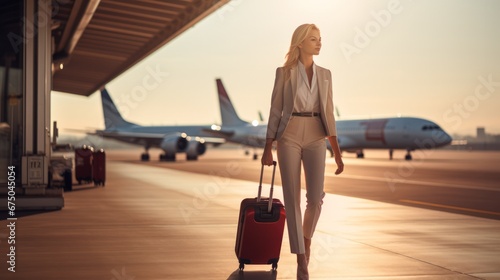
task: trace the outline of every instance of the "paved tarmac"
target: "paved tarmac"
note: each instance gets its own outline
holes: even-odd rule
[[[7,272],[7,220],[0,221],[0,279],[100,279],[107,280],[178,279],[295,279],[295,257],[290,254],[286,229],[284,236],[281,257],[277,272],[273,273],[270,266],[247,266],[243,272],[239,272],[234,250],[239,204],[243,198],[255,196],[257,183],[224,176],[238,171],[239,166],[228,163],[220,176],[197,174],[128,162],[108,161],[108,178],[105,187],[83,186],[65,194],[65,207],[60,211],[28,215],[17,219],[15,235],[16,273]],[[500,279],[500,221],[496,220],[418,208],[327,193],[322,214],[313,242],[310,269],[311,279]],[[275,193],[278,198],[282,198],[281,186],[276,186]]]
[[[333,158],[327,158],[326,162],[325,185],[325,191],[332,194],[343,195],[398,204],[500,220],[500,152],[435,150],[414,151],[414,160],[410,161],[403,160],[404,151],[395,151],[393,160],[389,160],[387,151],[367,150],[365,159],[357,159],[354,154],[343,153],[345,168],[341,176],[334,175],[336,165]],[[178,162],[161,162],[154,160],[147,163],[140,163],[160,167],[212,175],[215,174],[237,179],[256,181],[261,166],[244,154],[240,149],[210,149],[198,162],[186,161],[184,155],[178,155]],[[113,152],[113,157],[128,162],[138,162],[137,158],[140,151]],[[226,169],[229,163],[239,168],[238,172],[227,173]],[[270,183],[270,176],[265,176],[264,181]],[[280,185],[280,175],[276,179]],[[156,154],[152,159],[158,159]]]

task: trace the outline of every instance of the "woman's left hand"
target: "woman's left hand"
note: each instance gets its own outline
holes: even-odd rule
[[[344,168],[344,164],[341,157],[339,156],[335,158],[335,159],[337,165],[337,169],[335,173],[337,175],[341,174],[343,172]]]
[[[341,151],[336,136],[329,136],[328,139],[332,148],[337,166],[337,170],[336,170],[335,174],[338,175],[342,173],[344,169],[344,164],[342,160]]]

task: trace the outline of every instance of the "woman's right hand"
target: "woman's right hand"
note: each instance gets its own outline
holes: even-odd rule
[[[268,166],[273,165],[273,159],[272,148],[265,147],[264,150],[261,160],[262,165],[266,165]]]

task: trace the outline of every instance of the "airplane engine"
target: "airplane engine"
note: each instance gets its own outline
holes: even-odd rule
[[[174,134],[170,134],[165,136],[161,142],[160,147],[164,152],[164,154],[160,155],[160,161],[175,161],[175,154],[179,152],[185,152],[189,144],[186,133],[176,133]]]
[[[206,145],[203,139],[197,138],[195,139],[190,139],[188,143],[188,146],[186,152],[187,160],[197,160],[197,159],[199,155],[203,155],[206,151]]]

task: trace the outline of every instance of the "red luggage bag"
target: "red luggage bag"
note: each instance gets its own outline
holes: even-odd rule
[[[79,184],[83,182],[92,182],[92,162],[93,148],[85,145],[81,148],[75,149],[75,177]]]
[[[273,171],[272,180],[269,198],[261,198],[262,181],[264,166],[261,169],[258,197],[254,198],[246,198],[241,202],[238,226],[235,249],[235,252],[240,264],[239,269],[243,271],[245,264],[272,264],[273,271],[277,269],[277,264],[279,260],[285,221],[286,216],[284,207],[280,200],[272,198],[276,164],[275,160],[273,163]]]
[[[93,181],[95,186],[101,185],[104,186],[105,184],[106,176],[106,158],[105,153],[103,149],[99,149],[93,153],[92,164],[92,171]]]

